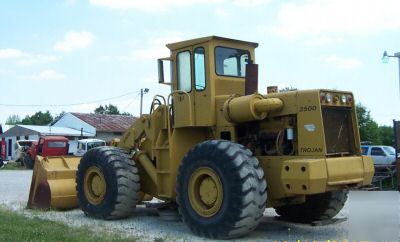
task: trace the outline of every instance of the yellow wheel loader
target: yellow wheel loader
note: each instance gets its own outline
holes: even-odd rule
[[[243,236],[255,229],[263,216],[266,207],[273,207],[282,218],[291,221],[307,222],[332,218],[340,211],[346,201],[348,188],[370,184],[374,171],[372,159],[361,155],[359,135],[353,93],[335,90],[310,90],[260,94],[258,90],[258,67],[255,63],[255,43],[213,36],[168,44],[172,55],[158,60],[159,83],[169,85],[172,92],[166,97],[158,95],[154,97],[149,114],[143,115],[128,129],[120,140],[114,143],[117,147],[98,147],[87,152],[81,160],[76,175],[76,189],[80,207],[87,216],[104,219],[119,219],[133,215],[135,207],[146,195],[176,204],[184,222],[194,234],[204,237],[223,239]],[[168,64],[172,73],[165,73],[164,68]]]

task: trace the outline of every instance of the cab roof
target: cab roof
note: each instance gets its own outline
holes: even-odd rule
[[[174,43],[171,43],[166,45],[171,51],[174,50],[180,49],[186,47],[195,45],[207,42],[214,40],[221,40],[226,41],[243,44],[249,45],[255,48],[258,47],[258,43],[245,41],[228,38],[216,36],[207,36],[209,37],[205,37],[188,40],[183,41]]]

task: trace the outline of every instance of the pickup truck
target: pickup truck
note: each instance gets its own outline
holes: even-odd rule
[[[83,139],[78,141],[78,145],[77,150],[74,154],[76,156],[83,156],[87,151],[96,147],[102,146],[106,146],[106,142],[104,140],[96,139]]]
[[[361,147],[363,156],[364,155],[370,156],[372,157],[374,161],[374,165],[395,165],[396,161],[396,152],[394,148],[390,146],[382,146],[368,145],[364,145],[362,146]]]
[[[23,162],[27,169],[33,169],[36,157],[38,155],[46,157],[47,156],[67,156],[69,148],[68,139],[64,137],[58,136],[41,136],[38,142],[33,142],[31,147],[27,151],[24,157]]]
[[[26,155],[27,150],[32,146],[32,143],[37,142],[34,140],[17,140],[14,149],[14,158],[16,162],[21,162],[22,164],[25,155]]]

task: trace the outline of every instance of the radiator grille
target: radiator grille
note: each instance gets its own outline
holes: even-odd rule
[[[327,151],[327,155],[355,155],[355,145],[353,128],[353,124],[351,116],[351,109],[347,108],[339,107],[323,107],[322,111],[324,126],[325,139]]]

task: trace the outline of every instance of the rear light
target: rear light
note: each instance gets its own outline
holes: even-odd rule
[[[326,94],[326,98],[325,98],[327,103],[331,103],[333,99],[332,96],[332,94],[328,93]]]
[[[321,93],[320,96],[320,102],[323,103],[325,102],[326,98],[326,97],[325,93]]]
[[[347,97],[347,101],[350,105],[353,101],[353,99],[351,95],[348,95]]]
[[[340,96],[336,95],[334,97],[334,103],[338,103],[339,101],[339,97]]]
[[[342,95],[341,98],[341,103],[344,104],[347,102],[347,97],[344,95]]]

